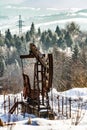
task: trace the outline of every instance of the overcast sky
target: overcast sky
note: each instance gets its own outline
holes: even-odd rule
[[[0,0],[0,5],[11,4],[18,4],[26,0]]]
[[[40,7],[51,7],[55,8],[53,7],[58,8],[87,8],[87,0],[0,0],[0,4],[21,4],[19,3],[24,2],[25,5],[33,6]]]

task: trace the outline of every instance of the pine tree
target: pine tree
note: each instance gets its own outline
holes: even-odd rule
[[[41,31],[39,27],[38,30],[38,35],[41,36]]]
[[[63,42],[64,44],[64,40],[61,36],[57,41],[57,43],[58,47],[62,47]]]
[[[65,40],[66,40],[67,47],[72,47],[73,42],[71,36],[69,32],[66,32],[65,36]]]
[[[55,44],[57,41],[57,37],[56,32],[52,37],[52,44]]]
[[[8,38],[6,39],[11,40],[12,39],[12,35],[11,34],[10,29],[8,29],[5,34],[5,38]]]
[[[3,60],[1,55],[0,58],[0,77],[2,77],[4,73],[4,65]]]
[[[59,37],[61,35],[61,31],[59,27],[60,26],[57,26],[55,31]]]
[[[14,42],[9,28],[5,33],[5,44],[6,44],[9,49],[11,47],[9,46],[14,46]]]
[[[50,47],[51,43],[51,37],[50,39],[49,35],[47,35],[46,40],[45,46],[48,48]]]
[[[15,40],[15,47],[16,47],[18,52],[21,53],[22,43],[21,39],[18,37],[16,37]]]
[[[77,45],[76,43],[74,48],[72,57],[73,61],[77,62],[77,61],[79,57],[79,50]]]
[[[50,38],[54,37],[53,36],[52,32],[49,28],[48,31],[49,32],[47,32]]]
[[[33,22],[31,25],[30,32],[31,36],[35,34],[35,27]]]
[[[46,35],[44,31],[41,36],[41,40],[43,44],[44,43],[46,42]]]
[[[0,46],[4,46],[5,44],[4,45],[4,40],[1,36],[0,39]]]
[[[11,45],[11,44],[9,40],[10,39],[5,38],[5,44],[6,44],[9,49]]]
[[[26,38],[26,42],[29,42],[30,40],[30,32],[28,31],[25,36]]]
[[[66,30],[72,34],[72,33],[79,32],[79,25],[73,22],[70,23],[66,25]]]

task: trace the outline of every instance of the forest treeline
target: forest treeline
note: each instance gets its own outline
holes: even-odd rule
[[[31,24],[30,30],[20,35],[14,34],[15,35],[12,34],[10,29],[6,30],[5,34],[0,33],[0,77],[3,77],[6,72],[8,64],[9,66],[16,63],[20,66],[21,66],[20,57],[21,54],[25,54],[29,53],[29,45],[32,41],[35,45],[36,43],[40,49],[40,46],[45,53],[46,51],[50,52],[50,47],[51,49],[53,54],[54,60],[54,71],[53,82],[53,86],[57,88],[59,91],[68,89],[74,87],[87,87],[87,32],[82,31],[80,30],[80,26],[74,22],[70,22],[72,23],[68,23],[64,26],[66,27],[62,29],[58,26],[56,26],[55,31],[50,30],[50,29],[42,31],[39,27],[36,31],[34,23]],[[68,50],[70,50],[69,54],[68,51]]]

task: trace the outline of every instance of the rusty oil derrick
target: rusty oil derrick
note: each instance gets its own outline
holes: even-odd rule
[[[38,112],[40,109],[40,105],[46,105],[46,108],[49,108],[49,104],[48,93],[52,87],[53,71],[53,59],[52,54],[50,54],[46,55],[41,53],[36,46],[32,43],[30,45],[30,53],[27,55],[21,55],[20,57],[22,62],[23,59],[30,58],[35,58],[36,60],[36,62],[34,66],[34,84],[32,90],[31,87],[30,83],[29,79],[30,80],[28,76],[27,76],[23,70],[23,61],[22,64],[23,79],[24,83],[24,97],[29,99],[29,103],[33,105],[33,107],[36,105],[38,105]],[[40,96],[41,94],[42,98],[40,100]],[[46,102],[45,100],[46,97]]]

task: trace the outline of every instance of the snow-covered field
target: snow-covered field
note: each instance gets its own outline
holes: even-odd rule
[[[61,96],[61,95],[65,97],[71,97],[71,99],[77,99],[75,100],[81,99],[80,104],[81,102],[80,107],[82,109],[77,108],[77,107],[74,103],[74,108],[75,112],[73,115],[73,111],[72,109],[72,114],[71,118],[68,119],[64,118],[59,118],[61,119],[55,118],[55,120],[50,120],[46,118],[47,119],[43,118],[39,118],[34,115],[26,113],[25,114],[23,113],[15,114],[15,113],[11,115],[10,116],[10,122],[15,122],[15,125],[11,125],[2,127],[0,127],[0,130],[19,130],[17,129],[24,130],[28,130],[26,129],[35,130],[87,130],[87,88],[75,88],[64,92],[58,93],[60,92],[57,92],[54,88],[49,94],[49,99],[52,99],[50,98],[52,95],[53,99],[53,106],[54,104],[53,108],[55,105],[55,97],[59,95]],[[2,121],[3,119],[3,122],[8,122],[9,116],[8,112],[4,113],[3,102],[4,98],[3,95],[0,95],[0,117]],[[79,125],[75,125],[75,123],[77,120],[79,121],[78,124]],[[19,94],[18,94],[14,96],[16,96],[16,97],[20,98]],[[13,100],[11,97],[11,102],[12,104]],[[78,118],[77,114],[79,114],[79,116]],[[10,96],[13,97],[13,95]],[[8,102],[7,103],[8,105]],[[31,123],[28,123],[29,122]],[[78,119],[79,118],[79,120]]]

